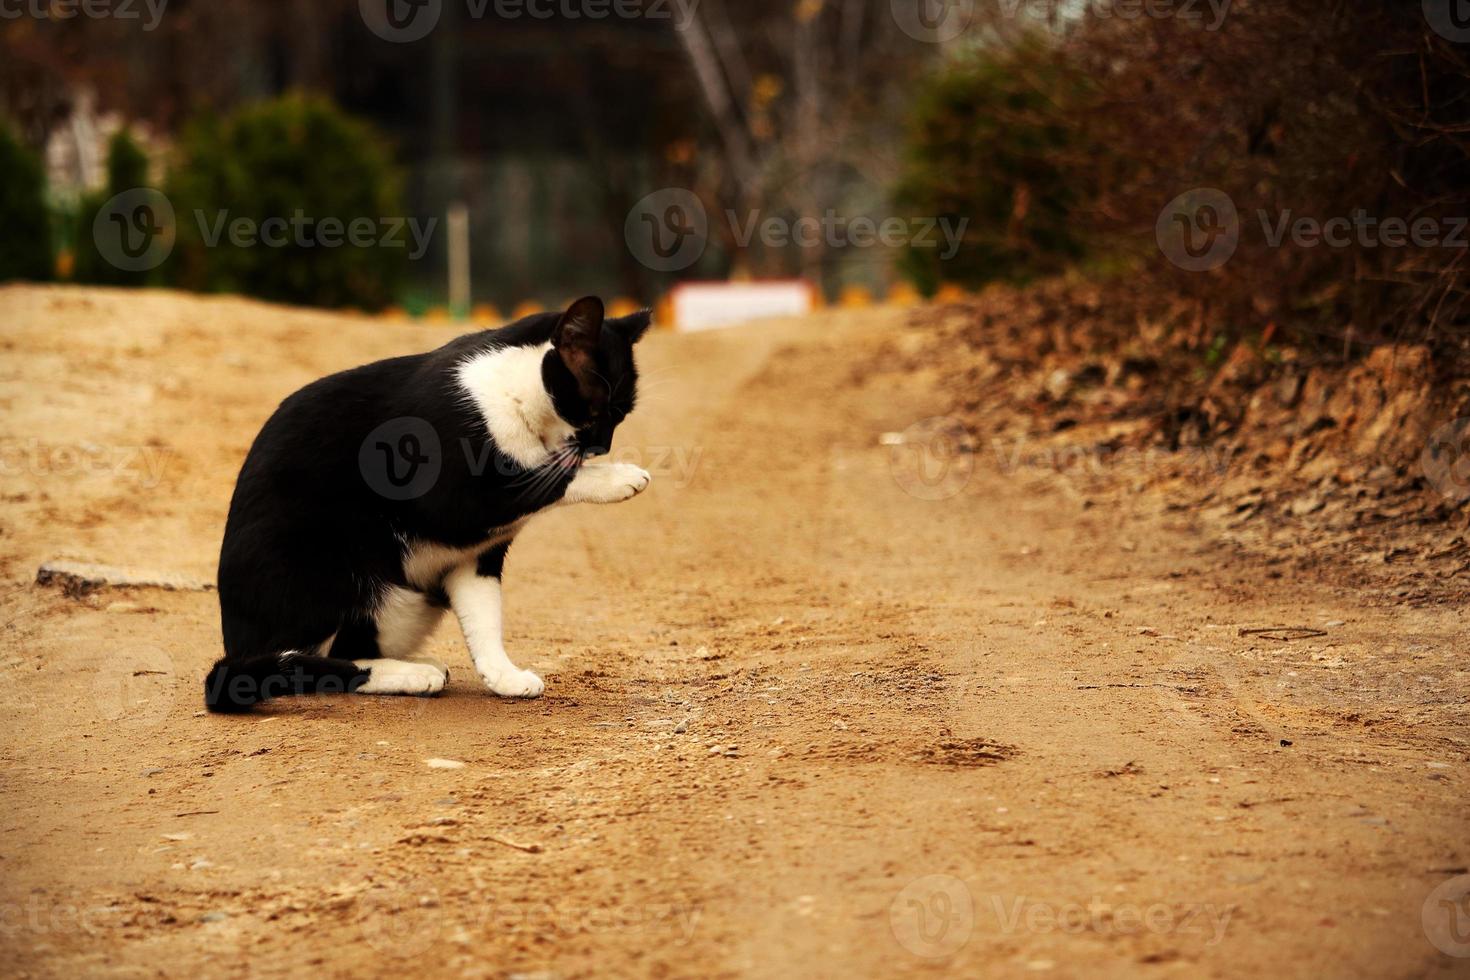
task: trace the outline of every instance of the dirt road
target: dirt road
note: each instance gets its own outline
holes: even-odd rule
[[[511,653],[549,680],[543,700],[503,702],[480,691],[453,624],[443,623],[429,651],[452,666],[451,686],[439,699],[316,698],[277,703],[244,718],[204,716],[199,682],[219,648],[212,592],[105,589],[77,597],[32,582],[41,561],[70,557],[210,579],[234,473],[257,427],[283,395],[326,371],[447,340],[452,330],[169,295],[12,287],[2,291],[4,702],[0,958],[10,976],[176,976],[405,973],[454,976],[1466,976],[1470,921],[1453,903],[1468,880],[1466,623],[1458,610],[1370,607],[1341,587],[1274,576],[1268,564],[1227,564],[1179,515],[1144,497],[1125,509],[1085,507],[1052,477],[1003,474],[983,453],[938,473],[909,447],[879,440],[946,409],[923,377],[867,379],[855,367],[904,316],[880,310],[646,341],[644,401],[620,435],[621,451],[654,471],[651,491],[624,506],[561,511],[534,522],[510,553],[506,622]],[[1240,631],[1267,626],[1310,626],[1324,635],[1287,641]]]

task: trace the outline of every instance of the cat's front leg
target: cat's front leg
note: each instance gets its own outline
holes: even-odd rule
[[[648,472],[631,463],[585,463],[567,487],[562,503],[615,503],[629,499],[646,489],[651,479]]]
[[[478,563],[463,565],[450,572],[444,581],[444,587],[461,627],[475,667],[489,690],[503,697],[536,698],[544,692],[544,681],[534,672],[517,667],[510,659],[503,646],[501,572],[507,545],[498,545],[479,557]]]

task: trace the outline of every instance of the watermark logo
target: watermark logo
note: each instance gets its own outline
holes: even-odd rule
[[[1274,218],[1263,208],[1256,212],[1264,239],[1271,248],[1279,248],[1288,241],[1297,248],[1308,249],[1324,246],[1339,249],[1356,246],[1365,249],[1413,247],[1422,248],[1470,248],[1470,239],[1467,235],[1470,218],[1462,217],[1437,218],[1422,216],[1411,221],[1401,217],[1378,218],[1371,216],[1363,209],[1357,209],[1349,215],[1333,217],[1323,220],[1310,216],[1298,216],[1290,209],[1283,210]]]
[[[1359,207],[1348,214],[1324,218],[1298,214],[1290,207],[1274,213],[1262,207],[1254,212],[1263,244],[1274,249],[1289,246],[1300,249],[1330,248],[1334,249],[1429,248],[1470,248],[1470,216],[1376,217]],[[1234,256],[1245,228],[1235,204],[1224,192],[1211,188],[1196,188],[1178,196],[1159,214],[1155,233],[1160,251],[1175,265],[1189,271],[1209,271],[1224,265]]]
[[[53,904],[45,896],[33,892],[24,902],[0,902],[0,937],[13,944],[23,935],[37,936],[54,935],[99,937],[117,925],[119,908],[115,906],[85,906],[71,903]]]
[[[359,216],[349,220],[331,216],[316,218],[297,208],[290,217],[274,216],[260,220],[244,216],[231,217],[229,209],[218,210],[212,217],[203,209],[196,209],[193,216],[203,243],[210,248],[218,248],[223,240],[236,248],[264,247],[281,249],[291,247],[302,249],[351,247],[356,248],[407,248],[409,261],[419,261],[426,253],[438,222],[438,218],[394,217],[374,218]]]
[[[1470,874],[1461,874],[1442,883],[1431,892],[1422,907],[1422,923],[1426,936],[1437,949],[1448,956],[1459,958],[1470,958]]]
[[[1095,896],[1085,901],[1052,902],[1031,900],[1023,896],[1010,898],[992,894],[988,901],[1002,933],[1048,934],[1058,932],[1073,935],[1091,933],[1102,936],[1142,934],[1204,936],[1203,946],[1214,947],[1224,940],[1237,906],[1193,903],[1179,905],[1157,902],[1144,906],[1128,903],[1113,904]]]
[[[70,444],[50,444],[35,438],[21,439],[0,439],[0,476],[10,477],[23,474],[38,478],[57,479],[107,478],[153,490],[163,483],[171,454],[167,449],[153,446],[111,446],[92,443]]]
[[[1463,43],[1470,42],[1470,0],[1423,0],[1422,6],[1424,15],[1431,28],[1442,37],[1454,43]]]
[[[1240,238],[1240,224],[1238,212],[1232,199],[1222,191],[1212,188],[1196,188],[1181,194],[1170,202],[1161,212],[1156,223],[1156,238],[1160,251],[1175,265],[1188,271],[1208,271],[1224,265],[1235,254]]]
[[[962,246],[969,218],[949,215],[907,217],[892,215],[878,219],[867,215],[847,216],[829,208],[820,215],[805,215],[793,218],[752,209],[741,214],[730,208],[722,213],[732,241],[742,249],[757,241],[767,249],[802,248],[909,248],[938,250],[941,261],[952,260]],[[704,253],[709,239],[710,219],[698,197],[685,188],[664,188],[642,198],[629,212],[625,221],[625,241],[634,257],[651,270],[663,272],[681,271],[695,264]]]
[[[1157,446],[1111,446],[1097,443],[1052,445],[1033,442],[1025,436],[1013,441],[996,438],[991,439],[991,455],[998,472],[1006,476],[1054,477],[1062,480],[1085,479],[1113,474],[1137,480],[1159,473],[1183,473],[1200,490],[1217,485],[1229,475],[1237,453],[1226,445],[1183,446],[1173,451]]]
[[[292,214],[258,218],[232,214],[228,208],[212,212],[195,208],[191,217],[202,245],[213,250],[227,244],[235,248],[313,249],[368,248],[406,249],[409,261],[418,261],[427,253],[439,219],[412,217],[314,217],[297,208]],[[136,188],[115,196],[98,212],[93,225],[94,238],[101,256],[120,270],[138,272],[156,268],[172,253],[178,233],[174,206],[164,194],[152,188]]]
[[[916,879],[903,888],[891,903],[889,913],[890,925],[897,942],[916,956],[935,958],[951,956],[968,942],[974,927],[974,902],[968,887],[961,879],[946,874],[935,874]]]
[[[165,721],[176,700],[178,677],[173,659],[161,649],[149,646],[135,646],[112,650],[98,667],[93,677],[92,693],[98,716],[107,721],[135,727],[155,727]]]
[[[14,20],[25,17],[41,20],[68,21],[79,16],[94,20],[111,19],[122,21],[141,20],[146,10],[148,19],[141,29],[149,33],[158,27],[167,8],[168,0],[0,0],[0,20]]]
[[[441,473],[443,458],[438,433],[427,420],[417,417],[399,417],[383,423],[374,429],[362,442],[358,456],[359,468],[365,482],[376,493],[389,500],[402,501],[420,498],[434,487]]]
[[[362,937],[371,948],[383,955],[402,957],[414,957],[428,952],[441,938],[444,918],[437,907],[439,903],[438,895],[431,891],[422,894],[392,888],[367,892],[357,901],[362,911],[360,919]]]
[[[942,43],[950,41],[961,35],[970,25],[974,16],[975,0],[890,0],[891,15],[899,28],[911,38],[924,43]]]
[[[586,20],[597,21],[608,19],[671,21],[676,32],[686,30],[694,17],[700,0],[465,0],[466,15],[474,21],[491,16],[498,20],[511,21],[527,18],[543,21],[555,19],[574,21]],[[443,0],[359,0],[359,8],[363,21],[376,36],[391,43],[412,43],[423,39],[439,25],[443,11]]]
[[[364,22],[371,32],[383,40],[392,43],[410,43],[423,39],[436,27],[442,14],[443,0],[359,0],[359,10]]]
[[[1431,435],[1421,455],[1421,465],[1425,478],[1436,491],[1455,502],[1470,499],[1470,418],[1460,418],[1440,426]]]
[[[936,501],[951,498],[963,491],[973,475],[975,460],[967,431],[959,420],[941,415],[915,422],[901,432],[884,434],[879,441],[889,447],[889,470],[898,484],[909,495],[923,500]]]
[[[644,197],[633,206],[625,221],[625,240],[633,256],[648,269],[660,272],[682,271],[695,264],[703,256],[708,240],[709,221],[704,206],[696,195],[684,188],[663,188]]]
[[[121,271],[140,272],[155,269],[166,260],[173,250],[176,238],[175,212],[169,199],[157,189],[141,187],[124,191],[113,197],[98,211],[93,224],[93,237],[98,251],[105,260]]]

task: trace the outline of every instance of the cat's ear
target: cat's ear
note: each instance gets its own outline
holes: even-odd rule
[[[593,363],[604,318],[604,305],[598,297],[590,296],[575,301],[562,315],[553,333],[552,342],[567,367],[579,376]]]
[[[631,345],[637,343],[646,332],[651,323],[652,311],[647,308],[636,313],[610,321],[608,325],[627,341]]]

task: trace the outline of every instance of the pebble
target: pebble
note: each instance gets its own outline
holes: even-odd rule
[[[688,723],[686,719],[678,723],[672,731],[676,734],[682,734],[686,732],[688,727]]]
[[[424,761],[430,768],[451,770],[464,768],[466,764],[462,761],[442,758],[431,758]]]

